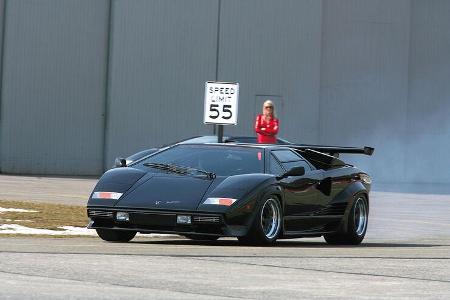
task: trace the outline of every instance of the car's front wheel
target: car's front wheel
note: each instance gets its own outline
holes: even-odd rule
[[[276,196],[270,196],[265,198],[258,210],[257,214],[251,227],[247,235],[238,238],[241,243],[246,244],[264,245],[271,244],[276,241],[281,231],[282,221],[282,211],[281,207],[280,202]]]
[[[137,232],[135,231],[118,230],[106,229],[96,229],[98,236],[102,239],[106,241],[113,242],[127,242],[133,239],[135,236]]]
[[[341,232],[326,234],[323,236],[328,244],[341,245],[356,245],[360,244],[363,240],[367,231],[369,211],[368,201],[364,195],[357,195],[350,211],[347,222],[348,224],[348,228],[346,232],[339,233]]]

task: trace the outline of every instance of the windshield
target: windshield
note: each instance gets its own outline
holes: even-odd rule
[[[166,164],[198,169],[213,173],[219,176],[227,176],[254,173],[264,173],[264,163],[263,150],[254,148],[244,147],[227,147],[219,146],[189,145],[185,144],[183,145],[178,145],[151,156],[144,160],[139,162],[135,167],[148,170],[151,163]]]

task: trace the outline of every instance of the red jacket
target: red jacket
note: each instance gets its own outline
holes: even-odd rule
[[[257,142],[259,143],[272,144],[276,144],[276,135],[278,132],[279,128],[279,124],[278,119],[274,118],[267,122],[264,120],[264,116],[260,113],[256,118],[255,126],[255,130],[257,134]]]

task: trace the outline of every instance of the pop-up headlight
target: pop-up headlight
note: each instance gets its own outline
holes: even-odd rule
[[[204,201],[203,205],[204,204],[221,205],[226,206],[230,206],[238,199],[228,198],[208,198]]]

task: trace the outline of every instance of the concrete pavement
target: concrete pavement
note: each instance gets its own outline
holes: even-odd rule
[[[64,239],[0,238],[0,299],[120,299],[124,297],[131,299],[223,299],[227,298],[266,299],[345,299],[448,299],[450,295],[450,240],[420,240],[396,242],[373,242],[369,240],[360,247],[330,247],[320,239],[281,241],[274,247],[243,247],[238,245],[236,240],[226,239],[211,243],[200,243],[177,238],[154,239],[139,238],[128,244],[105,243],[97,239]]]
[[[97,178],[85,178],[41,176],[26,176],[6,175],[0,174],[0,200],[35,201],[52,203],[76,205],[85,205],[88,199],[90,194],[98,180]]]

